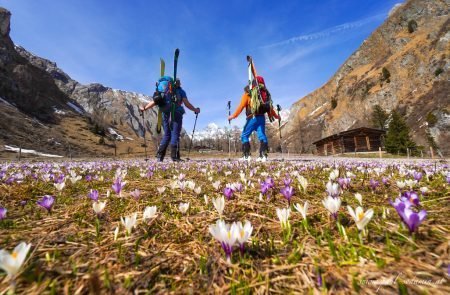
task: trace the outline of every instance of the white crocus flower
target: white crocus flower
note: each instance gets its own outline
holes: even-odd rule
[[[208,205],[209,200],[207,195],[205,193],[204,197],[205,205]]]
[[[425,194],[430,190],[426,187],[421,187],[420,190],[422,193],[423,194]]]
[[[197,195],[200,195],[202,190],[200,186],[199,186],[195,188],[194,191]]]
[[[232,174],[232,172],[230,171],[226,171],[224,172],[225,176],[228,176]]]
[[[106,201],[102,202],[93,202],[93,209],[98,216],[104,209],[106,205]]]
[[[225,199],[223,195],[222,196],[215,198],[212,199],[213,204],[215,208],[219,214],[219,216],[223,216],[222,215],[225,205]]]
[[[144,210],[143,215],[143,219],[145,220],[150,219],[155,217],[157,212],[157,207],[155,206],[147,206]]]
[[[335,217],[337,217],[336,216],[341,204],[341,199],[338,197],[334,198],[330,196],[327,196],[322,202],[325,208]]]
[[[285,228],[289,228],[290,226],[289,221],[290,211],[292,211],[288,208],[284,208],[282,209],[276,208],[276,212],[280,222],[283,229]]]
[[[361,206],[362,204],[362,195],[359,193],[354,194],[355,197],[358,201]]]
[[[405,184],[411,189],[417,184],[417,181],[412,179],[407,179],[409,180],[405,180]]]
[[[0,267],[11,277],[15,276],[18,272],[24,262],[31,245],[24,242],[22,242],[16,246],[11,254],[5,250],[0,250]]]
[[[253,228],[250,222],[246,220],[243,226],[242,223],[240,221],[236,223],[237,229],[237,241],[239,244],[242,250],[243,250],[244,245],[249,239],[252,233],[253,229]]]
[[[109,198],[110,196],[110,190],[107,190],[106,197]]]
[[[119,227],[116,227],[114,233],[114,241],[116,241],[118,237],[119,233]]]
[[[355,211],[354,209],[349,206],[347,206],[349,213],[355,221],[356,224],[358,229],[362,231],[366,226],[373,216],[374,212],[373,209],[369,209],[365,213],[362,207],[357,207]]]
[[[157,190],[159,194],[163,194],[165,192],[166,188],[167,187],[163,186],[161,187],[157,187]]]
[[[230,225],[221,220],[217,220],[216,224],[209,225],[209,231],[214,238],[219,241],[226,254],[227,262],[230,263],[231,261],[231,256],[234,244],[235,244],[239,235],[238,228],[235,222],[230,227]]]
[[[124,226],[126,229],[127,234],[130,234],[132,230],[132,228],[136,226],[137,222],[137,213],[135,213],[131,215],[124,218],[121,217],[121,221]]]
[[[406,185],[406,183],[402,181],[396,181],[396,184],[399,189],[403,189]]]
[[[62,191],[65,186],[65,182],[60,182],[62,183],[54,183],[55,188],[59,191]]]
[[[72,184],[74,184],[83,178],[79,175],[78,176],[76,175],[74,176],[72,176],[68,179],[70,180]]]
[[[307,186],[308,186],[308,182],[306,178],[300,175],[297,178],[298,181],[300,185],[299,190],[301,186],[301,189],[304,191],[302,192],[306,192]]]
[[[195,182],[191,181],[187,181],[185,182],[187,187],[191,190],[193,191],[195,190],[195,186],[196,186]]]
[[[326,185],[326,190],[329,196],[335,197],[339,196],[340,190],[339,184],[337,183],[328,182]]]
[[[219,190],[221,182],[220,184],[220,181],[217,181],[212,184],[215,189],[218,190]]]
[[[179,211],[183,214],[185,214],[189,208],[189,202],[187,203],[180,203],[178,209],[179,207]]]
[[[301,213],[302,217],[306,220],[307,216],[307,212],[309,207],[309,204],[307,200],[303,205],[296,203],[298,204],[294,204],[294,208],[300,213]]]
[[[329,177],[330,180],[333,181],[339,176],[339,170],[335,169],[331,171]]]

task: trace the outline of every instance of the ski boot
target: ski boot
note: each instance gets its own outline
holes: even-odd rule
[[[238,161],[251,161],[250,152],[250,143],[248,142],[244,143],[243,143],[242,147],[243,153],[243,157],[238,159],[240,160]]]
[[[260,154],[257,160],[255,161],[260,162],[265,162],[267,161],[267,157],[268,143],[263,141],[260,141]]]
[[[163,147],[161,145],[158,149],[156,156],[158,162],[163,162],[166,152],[167,146]]]
[[[176,145],[172,145],[170,146],[171,148],[171,157],[173,162],[179,162],[182,160],[179,157],[179,153],[178,149]]]

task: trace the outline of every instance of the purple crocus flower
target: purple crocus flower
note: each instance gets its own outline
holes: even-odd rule
[[[386,177],[382,177],[382,182],[386,187],[389,183],[389,179]]]
[[[54,197],[50,195],[44,195],[42,199],[37,201],[37,204],[44,208],[50,213],[54,203]]]
[[[425,210],[421,210],[421,211],[417,213],[412,210],[409,208],[405,208],[404,213],[405,218],[405,222],[404,223],[408,226],[410,233],[416,232],[418,229],[418,227],[426,217],[427,213]]]
[[[260,190],[263,195],[265,195],[268,191],[270,187],[269,186],[266,182],[261,182],[260,186],[261,184],[261,186]]]
[[[421,210],[420,212],[416,213],[411,209],[412,205],[410,201],[406,198],[402,198],[402,200],[396,199],[394,203],[390,202],[394,207],[399,215],[402,221],[408,228],[410,233],[417,232],[418,227],[425,218],[427,214],[425,210]]]
[[[92,180],[92,176],[88,174],[88,175],[85,176],[85,178],[87,182],[91,182]]]
[[[136,189],[129,194],[136,200],[138,200],[140,196],[140,190],[138,189]]]
[[[6,218],[7,209],[3,207],[0,207],[0,221]]]
[[[54,178],[54,182],[60,184],[58,183],[63,183],[65,180],[65,176],[62,174]]]
[[[413,174],[414,179],[419,182],[422,178],[423,176],[424,175],[420,172],[416,172],[416,170]]]
[[[448,176],[447,174],[446,180],[449,185],[450,183],[450,173]]]
[[[288,177],[287,177],[283,179],[284,185],[286,187],[290,186],[292,182],[292,179]]]
[[[127,182],[122,182],[122,181],[120,177],[116,179],[112,186],[112,190],[113,189],[115,193],[120,195],[121,192],[123,188],[126,183]]]
[[[407,199],[412,205],[417,206],[419,205],[420,201],[418,194],[414,191],[407,191],[402,194],[402,200]]]
[[[92,200],[96,202],[97,202],[99,197],[99,193],[98,190],[95,189],[91,189],[89,193],[88,192],[88,197]]]
[[[379,182],[373,179],[371,179],[370,182],[370,186],[372,190],[377,190],[375,189],[379,186]]]
[[[15,178],[12,176],[8,178],[5,182],[6,184],[11,185],[13,182],[14,184]]]
[[[228,200],[230,200],[233,195],[234,191],[229,187],[225,187],[223,191],[224,195],[227,199]]]
[[[266,184],[270,187],[268,188],[273,188],[275,185],[273,178],[269,177],[265,179]]]
[[[338,178],[338,181],[337,179],[339,186],[343,189],[347,189],[350,185],[350,183],[351,179],[349,178]]]
[[[24,200],[20,202],[20,204],[22,207],[22,208],[26,206],[27,202],[27,200]]]
[[[287,187],[283,187],[280,191],[282,195],[283,193],[283,195],[288,201],[289,207],[290,205],[290,201],[294,193],[293,187],[289,186]]]

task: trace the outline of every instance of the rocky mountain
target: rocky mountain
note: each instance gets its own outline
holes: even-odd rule
[[[372,127],[371,118],[373,107],[378,104],[386,111],[398,110],[406,118],[413,140],[419,145],[424,146],[426,151],[431,144],[437,146],[444,155],[450,155],[450,102],[449,61],[450,49],[449,45],[450,35],[449,0],[409,0],[395,9],[388,18],[344,63],[325,85],[297,101],[291,108],[290,117],[283,131],[287,135],[287,142],[290,148],[309,153],[314,150],[313,142],[327,136],[358,127]]]
[[[57,67],[56,63],[36,56],[19,46],[15,46],[9,35],[11,13],[5,9],[0,8],[0,111],[5,119],[0,121],[0,147],[7,145],[12,145],[65,155],[69,152],[82,156],[107,155],[114,153],[113,145],[119,148],[119,152],[126,153],[143,152],[142,141],[143,123],[149,140],[155,133],[156,111],[146,112],[145,121],[139,116],[138,106],[150,101],[150,97],[140,94],[116,90],[96,83],[85,85],[78,83]]]

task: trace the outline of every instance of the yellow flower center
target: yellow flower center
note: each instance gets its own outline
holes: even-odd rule
[[[362,220],[364,217],[364,212],[360,212],[357,217],[358,217],[358,221]]]
[[[16,259],[18,255],[18,253],[14,251],[11,255],[13,259]]]
[[[243,230],[240,231],[240,236],[243,238],[245,234],[245,231]]]

